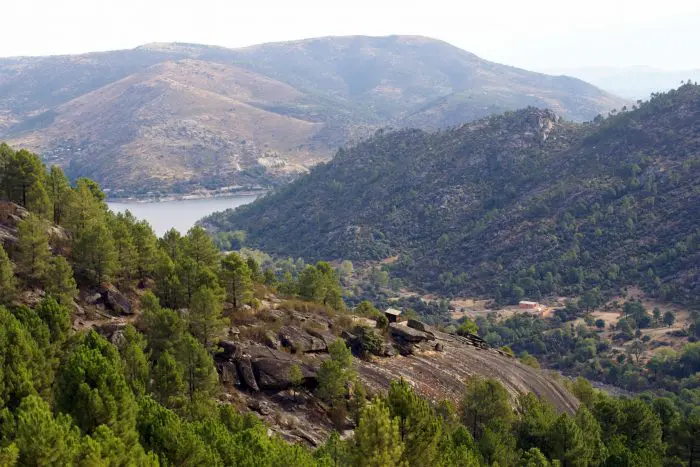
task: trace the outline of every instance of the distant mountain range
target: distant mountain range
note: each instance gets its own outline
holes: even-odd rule
[[[414,130],[383,132],[349,150],[343,150],[330,162],[252,204],[206,218],[204,224],[224,242],[228,232],[244,231],[247,244],[278,255],[315,259],[388,260],[395,276],[403,277],[416,286],[441,293],[490,296],[510,300],[556,294],[572,296],[595,287],[615,291],[626,285],[637,285],[665,299],[698,304],[700,295],[700,86],[685,85],[642,104],[639,108],[583,124],[563,121],[550,111],[531,108],[490,117],[436,133]]]
[[[628,102],[575,78],[548,76],[486,61],[468,52],[436,40],[414,36],[358,37],[321,38],[234,49],[188,44],[149,44],[136,49],[71,56],[0,59],[0,139],[41,153],[47,161],[64,165],[71,176],[90,176],[109,189],[136,193],[154,190],[187,191],[200,187],[274,184],[318,162],[329,159],[337,148],[368,136],[382,126],[436,129],[527,106],[549,107],[570,120],[582,121]]]
[[[700,82],[700,68],[695,69],[668,71],[645,66],[637,66],[633,67],[592,67],[548,69],[543,71],[556,75],[566,75],[579,78],[621,97],[636,100],[647,100],[652,93],[664,92],[678,87],[680,83],[689,80],[693,82]]]

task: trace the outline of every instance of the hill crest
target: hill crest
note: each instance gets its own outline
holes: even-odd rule
[[[343,36],[264,44],[238,49],[180,43],[154,43],[127,50],[73,56],[0,59],[0,138],[43,154],[47,161],[61,163],[74,176],[92,176],[112,191],[122,189],[137,195],[145,176],[150,179],[147,189],[182,190],[197,187],[276,184],[322,160],[328,160],[336,148],[367,137],[383,126],[436,129],[472,120],[494,113],[528,106],[551,107],[567,119],[586,120],[625,102],[577,79],[548,76],[493,63],[444,42],[418,36]],[[139,82],[189,86],[187,92],[203,97],[197,109],[180,109],[182,92],[160,94],[158,99],[144,98],[145,86],[135,86]],[[183,142],[177,131],[161,132],[161,127],[176,128],[190,119],[198,120],[198,130],[190,133],[190,142]],[[134,93],[110,94],[125,81],[134,84]],[[221,101],[230,98],[239,104],[234,112]],[[236,164],[221,161],[241,154]],[[273,165],[258,160],[276,159]],[[80,114],[70,111],[81,105]],[[82,120],[91,115],[88,127]],[[157,133],[163,138],[147,139]]]

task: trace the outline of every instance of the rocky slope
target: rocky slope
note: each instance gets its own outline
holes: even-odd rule
[[[411,130],[381,133],[349,150],[340,151],[334,160],[279,191],[237,210],[213,215],[204,222],[213,231],[244,230],[251,245],[279,255],[321,259],[379,260],[398,255],[391,272],[428,289],[449,294],[463,293],[512,300],[549,294],[574,295],[596,286],[607,290],[634,283],[668,300],[697,301],[700,282],[699,200],[700,184],[700,86],[690,84],[651,100],[635,110],[587,124],[565,122],[552,112],[532,108],[489,118],[436,133]]]
[[[124,189],[135,192],[157,189],[181,191],[200,186],[213,187],[273,183],[331,156],[335,149],[386,125],[437,128],[528,105],[549,107],[574,120],[590,119],[599,113],[624,105],[624,101],[581,81],[566,77],[553,77],[492,63],[445,43],[421,36],[323,38],[234,49],[185,44],[151,44],[132,50],[57,57],[0,59],[0,138],[42,153],[47,160],[67,167],[71,175],[95,177],[106,189]]]
[[[374,325],[374,321],[357,317],[349,320],[347,315],[328,315],[326,309],[283,300],[268,295],[258,311],[240,311],[226,338],[219,342],[220,352],[214,356],[224,390],[221,398],[242,410],[255,412],[277,432],[288,440],[319,446],[333,428],[325,407],[312,393],[317,385],[316,374],[321,364],[328,356],[328,346],[338,338],[343,338],[351,349],[358,338],[351,332],[359,326]],[[458,405],[465,389],[465,379],[474,375],[497,379],[505,385],[514,402],[519,394],[531,392],[549,401],[561,412],[573,413],[580,403],[560,383],[542,371],[527,366],[497,349],[491,349],[476,336],[468,338],[446,334],[417,321],[394,324],[383,337],[384,344],[378,355],[354,361],[358,376],[370,395],[385,392],[392,381],[402,377],[410,382],[417,392],[435,402],[446,399]],[[133,315],[108,305],[117,297],[126,298],[113,290],[109,300],[105,300],[105,294],[96,294],[94,300],[85,303],[83,313],[76,316],[76,330],[94,326],[114,342],[119,342],[122,327],[133,319]],[[304,377],[303,386],[294,390],[289,372],[293,365],[299,366]],[[88,320],[85,314],[96,315],[98,319]],[[345,429],[352,429],[352,423],[348,420]]]

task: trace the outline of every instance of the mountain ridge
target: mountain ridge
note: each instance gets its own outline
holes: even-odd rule
[[[525,295],[535,298],[552,293],[575,295],[587,289],[640,285],[655,294],[691,302],[700,284],[700,274],[693,262],[699,255],[697,202],[700,149],[700,87],[687,84],[677,90],[660,95],[636,109],[586,124],[567,123],[552,112],[532,108],[490,117],[434,133],[417,130],[382,132],[355,147],[340,150],[333,161],[313,169],[309,175],[246,207],[208,217],[204,222],[213,232],[245,230],[249,245],[280,255],[322,259],[378,260],[400,255],[391,268],[395,275],[442,293],[488,296],[511,300]]]
[[[47,161],[63,165],[73,177],[86,176],[99,180],[108,190],[149,190],[184,191],[198,187],[274,185],[320,161],[329,159],[336,148],[365,138],[383,126],[435,129],[528,105],[551,107],[570,119],[586,120],[626,102],[577,79],[552,77],[490,62],[444,42],[420,36],[342,36],[263,44],[237,49],[182,43],[147,44],[131,50],[92,53],[85,55],[0,59],[0,138],[42,154]],[[105,99],[118,83],[130,77],[133,86],[122,94]],[[154,98],[154,77],[148,74],[158,74],[160,86],[170,85],[173,91]],[[225,108],[221,101],[232,97],[242,109]],[[201,105],[187,107],[193,96],[201,96]],[[177,135],[190,133],[187,142]],[[197,122],[195,130],[187,127],[191,121]],[[150,140],[148,135],[155,132],[161,136]],[[85,115],[94,115],[86,127]],[[148,188],[140,181],[149,179]]]

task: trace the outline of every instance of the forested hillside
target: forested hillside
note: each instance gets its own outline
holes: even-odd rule
[[[531,393],[511,394],[508,387],[523,384],[473,375],[456,382],[464,390],[458,402],[424,399],[407,380],[398,379],[370,396],[361,381],[374,359],[387,358],[382,346],[388,332],[395,336],[398,329],[361,306],[352,315],[345,309],[338,280],[328,262],[305,266],[295,277],[259,267],[255,260],[233,253],[222,256],[199,226],[182,236],[174,230],[157,240],[148,224],[107,210],[100,186],[84,178],[71,186],[60,169],[43,167],[37,155],[0,145],[0,466],[34,465],[323,466],[546,466],[693,465],[697,456],[700,422],[694,389],[684,390],[682,397],[616,399],[597,392],[582,378],[569,386],[580,402],[557,407]],[[318,447],[287,443],[253,413],[299,432],[293,421],[282,422],[281,412],[271,416],[268,404],[276,400],[280,407],[301,405],[312,413],[315,425],[332,424],[339,430],[354,430],[349,437],[333,433],[322,442],[306,435]],[[490,348],[470,350],[520,369],[520,376],[538,372]],[[418,352],[415,338],[435,339],[437,335],[404,326],[410,352]],[[298,335],[284,338],[282,351],[270,336],[272,329],[286,336],[295,325]],[[243,414],[234,385],[256,410]],[[275,297],[277,308],[262,308],[272,291],[287,299],[284,303]],[[577,402],[563,388],[550,382],[562,401]],[[465,337],[453,336],[444,342],[464,348]],[[347,333],[354,316],[377,326],[356,325]],[[247,352],[255,348],[272,357],[252,357]],[[231,359],[247,371],[231,369]],[[323,318],[332,326],[320,328]]]
[[[391,273],[406,278],[420,288],[446,293],[491,296],[506,302],[552,294],[574,295],[596,287],[607,290],[634,283],[665,299],[697,303],[700,288],[700,87],[689,83],[633,108],[583,125],[564,121],[552,112],[528,108],[433,133],[416,130],[381,132],[355,147],[340,150],[331,162],[313,169],[311,173],[248,206],[209,217],[204,224],[218,232],[244,231],[249,244],[273,253],[316,259],[380,260],[398,254]]]

